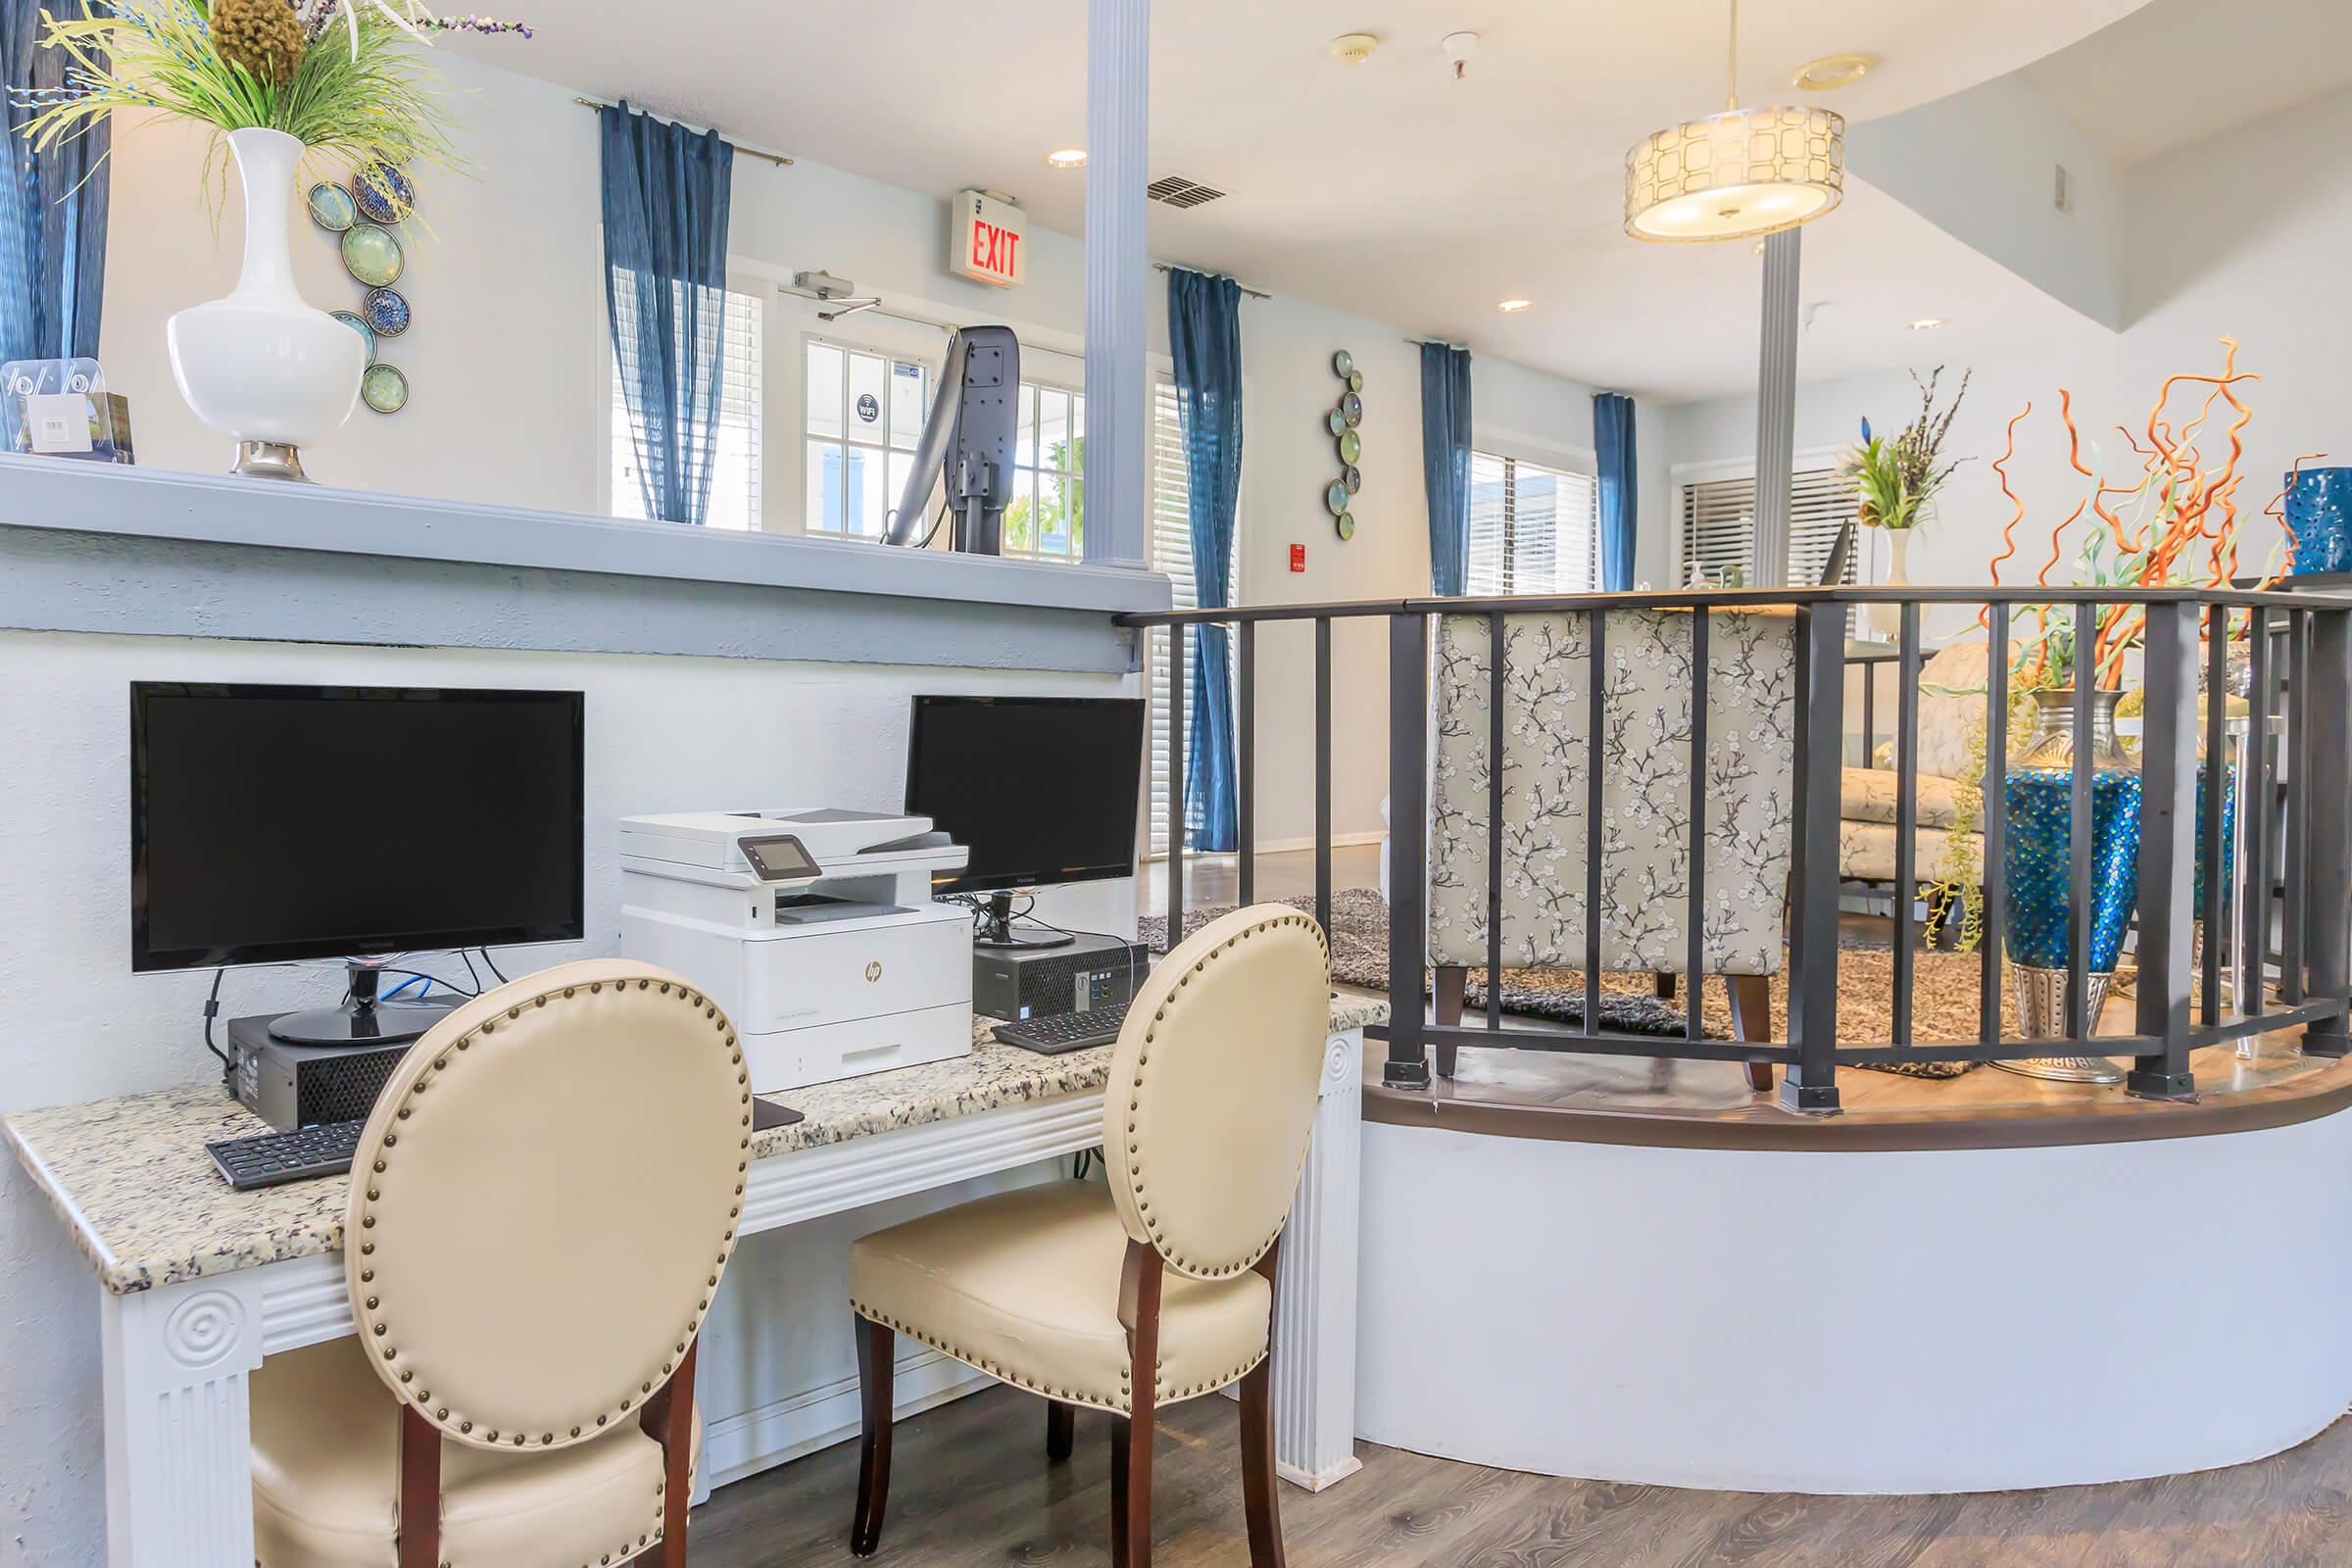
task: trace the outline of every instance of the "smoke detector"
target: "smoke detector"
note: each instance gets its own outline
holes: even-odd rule
[[[1452,70],[1452,74],[1457,80],[1465,77],[1467,66],[1479,41],[1479,34],[1471,31],[1457,31],[1446,35],[1442,41],[1442,49]]]
[[[1333,39],[1328,46],[1330,53],[1344,65],[1358,66],[1368,61],[1381,44],[1378,36],[1368,32],[1350,32]]]

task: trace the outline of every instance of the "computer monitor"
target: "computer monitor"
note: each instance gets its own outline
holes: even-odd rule
[[[578,940],[583,936],[583,697],[579,692],[133,682],[130,703],[132,967],[137,972],[318,958],[368,959],[405,952]],[[348,1005],[277,1019],[270,1032],[305,1045],[411,1039],[432,1023],[432,1014],[401,1007],[397,1020],[375,1008],[375,969],[353,962]]]
[[[906,797],[906,810],[922,815],[969,852],[965,869],[935,878],[934,893],[986,894],[978,942],[1000,946],[1054,946],[1070,940],[1065,936],[1016,938],[1012,932],[1011,893],[1040,886],[1131,876],[1134,870],[1147,706],[1142,699],[919,695],[913,699]]]

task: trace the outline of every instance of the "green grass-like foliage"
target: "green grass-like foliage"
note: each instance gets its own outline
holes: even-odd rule
[[[88,18],[59,18],[44,9],[42,42],[71,56],[66,92],[40,104],[23,132],[39,149],[79,133],[118,109],[148,109],[208,124],[220,132],[262,127],[295,136],[315,155],[358,169],[379,161],[396,166],[456,164],[449,114],[433,69],[400,26],[364,0],[340,0],[359,9],[356,49],[350,18],[331,7],[325,25],[313,27],[293,77],[282,84],[263,79],[221,58],[214,48],[207,0],[118,0]]]

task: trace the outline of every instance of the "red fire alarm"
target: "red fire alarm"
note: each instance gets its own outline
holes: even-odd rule
[[[1305,568],[1306,546],[1302,543],[1293,543],[1290,547],[1290,570],[1295,573],[1304,572]]]

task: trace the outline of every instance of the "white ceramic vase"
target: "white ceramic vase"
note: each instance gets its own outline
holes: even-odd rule
[[[222,298],[172,316],[166,332],[177,386],[200,421],[239,443],[233,473],[299,480],[304,478],[299,453],[339,429],[354,410],[364,369],[365,345],[352,328],[305,303],[294,284],[289,233],[290,203],[304,143],[280,131],[250,127],[228,133],[244,193],[245,231],[241,271],[235,289]]]
[[[1881,528],[1887,547],[1887,567],[1878,586],[1888,587],[1903,587],[1911,585],[1906,570],[1907,551],[1912,529]],[[1899,604],[1879,604],[1871,607],[1871,626],[1880,638],[1891,642],[1900,637],[1901,608]]]

